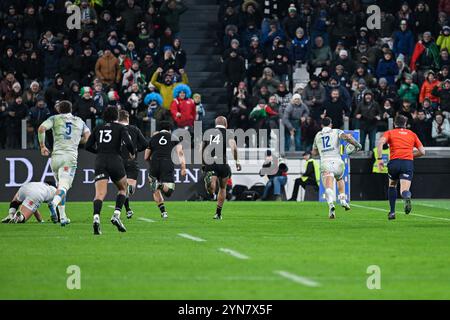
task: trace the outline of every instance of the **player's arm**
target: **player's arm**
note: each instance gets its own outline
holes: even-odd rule
[[[148,146],[148,142],[146,138],[144,136],[140,130],[136,130],[138,131],[137,140],[137,151],[140,152],[145,151]]]
[[[351,134],[347,134],[343,133],[340,135],[340,139],[341,139],[356,147],[357,150],[355,151],[358,151],[362,149],[362,145],[357,141],[354,138]]]
[[[317,146],[316,140],[317,136],[314,139],[313,146],[311,152],[311,156],[314,157],[318,156],[319,154],[319,152]]]
[[[33,214],[37,221],[41,223],[42,221],[43,223],[43,219],[41,213],[40,214],[39,210],[36,210]]]
[[[83,130],[82,139],[80,140],[80,144],[85,144],[88,140],[91,134],[91,132],[90,130],[84,122],[83,123]]]
[[[180,162],[181,170],[181,174],[183,177],[186,176],[186,162],[182,145],[180,144],[179,143],[176,147],[176,151]]]
[[[97,153],[96,142],[96,129],[94,129],[94,131],[88,138],[85,145],[85,149],[90,152],[95,154]]]
[[[424,156],[425,156],[426,153],[422,143],[417,136],[416,134],[415,136],[415,140],[414,145],[415,149],[413,151],[413,156],[414,158],[418,158]]]
[[[48,156],[51,154],[50,153],[46,146],[45,141],[46,135],[46,131],[52,129],[53,127],[53,117],[51,117],[45,121],[39,126],[38,131],[38,139],[41,152],[42,156]]]
[[[127,129],[124,127],[123,126],[121,133],[121,138],[123,142],[131,156],[131,158],[134,158],[136,152],[135,151],[135,147],[131,138],[129,134]]]
[[[237,171],[241,171],[242,168],[238,158],[238,150],[236,142],[234,139],[230,139],[229,141],[229,145],[231,149],[231,151],[233,155],[233,157],[236,163],[236,167]]]

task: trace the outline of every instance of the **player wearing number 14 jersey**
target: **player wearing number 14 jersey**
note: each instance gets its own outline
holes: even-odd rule
[[[72,115],[72,104],[68,101],[60,101],[55,107],[59,114],[51,117],[42,123],[38,130],[38,136],[42,156],[49,156],[50,153],[45,144],[45,132],[52,129],[54,141],[53,150],[51,154],[51,166],[57,185],[57,191],[55,196],[49,204],[49,208],[52,215],[52,219],[56,224],[57,220],[56,207],[59,210],[61,227],[71,222],[65,215],[65,201],[68,191],[71,187],[75,174],[77,166],[78,150],[79,143],[85,143],[89,137],[90,131],[81,118]]]

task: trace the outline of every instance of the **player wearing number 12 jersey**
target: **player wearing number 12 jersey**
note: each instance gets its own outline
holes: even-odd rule
[[[95,236],[101,234],[100,227],[100,214],[103,202],[106,195],[109,177],[117,187],[118,191],[114,213],[111,219],[111,223],[116,226],[120,232],[126,232],[126,228],[120,220],[120,216],[122,208],[126,199],[127,187],[127,178],[121,154],[122,145],[125,145],[132,159],[135,154],[135,147],[133,143],[126,127],[121,124],[117,123],[119,112],[117,107],[107,107],[104,112],[104,118],[105,124],[100,126],[96,126],[86,144],[86,149],[91,152],[97,154],[95,162],[95,197],[93,203],[93,227]]]
[[[154,133],[149,142],[148,147],[145,152],[144,158],[146,161],[150,161],[149,174],[149,178],[150,188],[153,193],[153,197],[159,208],[163,219],[167,219],[168,215],[165,207],[163,195],[167,197],[171,196],[175,189],[174,173],[175,165],[172,156],[172,152],[174,147],[181,167],[181,174],[184,178],[186,174],[186,166],[183,149],[179,139],[171,134],[171,124],[168,122],[161,122],[159,126],[160,131]]]
[[[53,150],[51,154],[51,166],[57,185],[57,191],[55,196],[52,201],[48,203],[50,211],[52,215],[52,220],[56,223],[58,220],[55,208],[59,209],[61,227],[71,222],[66,216],[65,209],[65,200],[69,189],[71,188],[77,167],[78,147],[80,143],[85,143],[90,135],[90,131],[81,118],[72,115],[72,103],[68,101],[59,101],[55,107],[59,114],[51,117],[42,123],[38,130],[38,137],[42,156],[48,156],[50,153],[45,144],[45,132],[52,129],[54,141]]]
[[[335,180],[337,181],[340,203],[346,210],[350,210],[350,207],[347,201],[345,191],[345,185],[343,179],[344,171],[345,167],[341,157],[340,148],[340,139],[344,140],[356,147],[356,151],[361,150],[361,144],[354,139],[351,135],[345,134],[342,130],[336,129],[332,129],[332,122],[331,118],[325,117],[322,121],[322,130],[318,132],[314,140],[312,154],[315,155],[319,154],[321,159],[320,164],[321,174],[325,189],[325,195],[329,208],[329,219],[335,219],[335,207],[334,203],[335,197],[333,185]]]

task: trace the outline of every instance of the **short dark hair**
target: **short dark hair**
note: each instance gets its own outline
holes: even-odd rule
[[[405,116],[401,115],[397,115],[394,121],[394,123],[395,127],[404,128],[405,128],[408,120]]]
[[[323,125],[321,126],[327,127],[331,125],[332,123],[332,119],[330,117],[327,117],[323,118],[321,124]]]
[[[105,110],[103,114],[103,118],[105,122],[113,122],[118,120],[119,115],[119,111],[117,107],[113,106],[108,106]]]
[[[63,101],[59,101],[56,106],[59,112],[59,113],[64,114],[71,113],[72,111],[72,104],[70,101],[66,100],[61,100]]]
[[[171,122],[167,121],[161,121],[158,126],[159,127],[159,131],[163,130],[170,131],[171,131],[173,127]]]
[[[129,112],[125,110],[120,110],[119,112],[118,119],[120,122],[124,121],[129,120]]]

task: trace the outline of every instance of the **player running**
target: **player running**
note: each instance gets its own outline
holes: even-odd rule
[[[33,214],[39,223],[44,221],[38,209],[43,202],[51,202],[56,194],[57,190],[55,187],[49,184],[41,182],[30,182],[21,186],[11,202],[9,209],[8,216],[2,220],[2,223],[25,223]],[[21,205],[21,209],[19,212],[18,210]],[[51,217],[54,219],[55,215]]]
[[[124,165],[127,178],[127,196],[124,204],[128,220],[131,219],[133,215],[133,211],[130,207],[129,200],[136,190],[137,180],[139,173],[139,168],[137,159],[137,155],[131,159],[128,151],[126,147],[122,146],[122,157]],[[124,110],[119,110],[119,123],[126,127],[133,143],[136,148],[136,153],[144,151],[148,147],[148,142],[142,133],[140,129],[133,125],[129,125],[129,113]]]
[[[172,150],[175,148],[181,168],[181,174],[184,178],[186,174],[186,163],[183,150],[180,139],[171,134],[171,124],[168,122],[160,122],[160,131],[154,133],[149,142],[148,147],[145,151],[144,160],[150,161],[149,172],[149,179],[150,187],[154,200],[157,204],[161,213],[161,217],[164,219],[168,219],[168,214],[165,207],[163,195],[167,197],[171,196],[175,189],[174,174],[174,163],[172,157]]]
[[[54,142],[53,149],[51,156],[51,166],[57,185],[57,191],[55,196],[49,204],[49,208],[53,217],[57,216],[56,207],[59,210],[61,227],[70,223],[70,219],[66,217],[65,208],[65,204],[68,190],[71,188],[77,167],[78,149],[79,143],[84,144],[88,139],[90,135],[90,131],[82,119],[76,116],[72,115],[72,102],[64,100],[57,103],[55,107],[59,114],[49,118],[41,124],[38,130],[38,138],[42,156],[49,156],[50,152],[45,145],[46,130],[52,130]]]
[[[388,197],[390,205],[390,211],[388,215],[389,220],[395,219],[395,207],[397,196],[397,184],[400,179],[400,192],[404,202],[404,210],[407,215],[412,210],[410,189],[414,171],[413,159],[420,157],[425,155],[425,148],[415,133],[406,129],[407,121],[406,117],[400,115],[395,118],[394,123],[395,129],[386,131],[379,141],[377,146],[378,150],[378,154],[382,154],[383,145],[388,144],[390,148],[390,160],[387,166],[389,180]],[[378,166],[381,170],[385,167],[382,158],[377,158]]]
[[[338,189],[339,193],[338,198],[342,207],[346,210],[350,210],[350,206],[346,200],[345,185],[343,178],[345,167],[345,165],[341,157],[340,148],[340,140],[343,140],[355,146],[356,147],[355,151],[359,151],[362,147],[360,143],[355,140],[351,134],[345,134],[341,129],[332,129],[332,119],[326,116],[322,121],[322,130],[318,132],[314,140],[312,155],[320,154],[320,168],[325,190],[325,195],[329,208],[329,219],[335,219],[335,207],[334,203],[335,197],[334,188],[333,188],[335,180],[337,181]]]
[[[126,127],[121,124],[117,123],[119,112],[117,107],[106,107],[104,114],[105,125],[95,127],[93,133],[89,138],[86,144],[86,150],[97,154],[95,162],[95,197],[93,203],[93,227],[95,235],[101,235],[100,222],[100,215],[104,199],[107,193],[107,185],[110,178],[117,187],[118,191],[114,213],[111,219],[111,223],[116,226],[120,232],[126,232],[126,229],[119,217],[126,198],[127,188],[127,179],[123,161],[121,156],[122,150],[122,144],[124,144],[132,159],[135,154],[135,149],[130,136]]]
[[[237,171],[241,171],[241,166],[238,159],[238,152],[236,143],[234,139],[227,137],[227,118],[220,116],[215,119],[215,128],[208,130],[209,134],[208,141],[205,141],[205,144],[203,152],[203,159],[204,165],[203,170],[205,174],[205,186],[208,193],[212,196],[216,192],[217,184],[219,188],[216,212],[214,219],[218,220],[222,220],[222,210],[224,202],[226,198],[226,191],[227,183],[232,174],[227,159],[227,147],[230,148],[236,163],[236,167]]]

